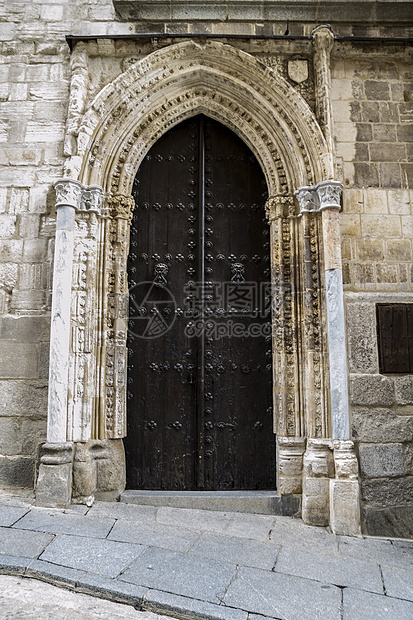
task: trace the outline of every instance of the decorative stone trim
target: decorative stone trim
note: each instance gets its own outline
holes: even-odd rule
[[[329,180],[327,181],[323,181],[314,186],[308,186],[302,187],[295,191],[295,195],[299,203],[300,209],[300,213],[321,211],[331,208],[341,210],[341,199],[342,185],[339,181]]]

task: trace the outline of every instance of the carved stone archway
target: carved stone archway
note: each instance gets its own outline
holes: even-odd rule
[[[71,255],[73,263],[71,316],[66,325],[69,340],[68,379],[58,393],[66,393],[67,403],[54,399],[54,383],[50,387],[49,411],[50,429],[60,406],[58,420],[67,419],[62,432],[48,435],[50,455],[43,458],[43,468],[58,464],[56,443],[62,445],[62,465],[67,466],[71,442],[82,442],[76,467],[79,473],[75,486],[79,495],[93,494],[93,484],[79,482],[92,459],[85,451],[84,442],[92,442],[96,451],[103,442],[122,439],[126,432],[126,349],[128,298],[126,265],[129,248],[129,228],[134,202],[130,194],[136,171],[152,144],[171,127],[193,115],[203,113],[231,128],[249,146],[262,166],[269,192],[267,213],[271,229],[271,253],[273,296],[273,362],[275,382],[275,430],[278,436],[278,492],[300,495],[303,487],[303,457],[306,450],[308,474],[304,505],[309,522],[324,524],[328,522],[328,484],[334,473],[333,447],[330,409],[324,255],[328,230],[324,222],[337,222],[341,185],[333,181],[332,153],[314,114],[299,93],[280,76],[248,54],[223,43],[186,41],[161,49],[140,60],[103,89],[82,115],[75,103],[68,109],[66,178],[56,185],[59,206],[76,211]],[[73,57],[74,82],[78,88],[84,72],[85,50],[78,44]],[[99,205],[88,197],[98,188],[101,193]],[[295,192],[302,210],[297,215]]]

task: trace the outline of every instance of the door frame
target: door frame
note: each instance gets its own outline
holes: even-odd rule
[[[74,48],[72,58],[72,87],[78,96],[71,99],[68,113],[66,178],[56,183],[57,207],[74,207],[72,302],[70,321],[71,339],[68,358],[67,409],[58,415],[66,417],[66,443],[119,441],[126,433],[126,347],[128,300],[126,264],[129,248],[129,230],[134,204],[131,192],[134,176],[145,154],[163,133],[186,118],[202,113],[229,127],[250,147],[264,171],[270,196],[266,208],[270,227],[273,303],[274,430],[277,434],[277,487],[279,494],[301,494],[303,487],[303,467],[309,477],[321,476],[323,483],[313,499],[328,506],[328,479],[333,476],[332,449],[342,450],[344,459],[352,456],[352,441],[332,445],[327,338],[327,314],[325,272],[331,258],[322,254],[328,242],[335,242],[336,218],[340,204],[341,184],[331,180],[334,176],[333,156],[314,113],[299,93],[282,76],[243,50],[211,40],[200,43],[188,40],[161,49],[136,62],[104,88],[84,112],[88,98],[88,46],[80,41]],[[316,61],[324,64],[315,93],[320,100],[325,96],[324,76],[329,75],[328,54],[321,46]],[[50,407],[47,418],[52,429],[56,415]],[[91,200],[97,188],[106,199]],[[341,259],[336,259],[333,277],[341,268]],[[337,290],[343,289],[339,279],[332,281]],[[338,312],[344,330],[344,312]],[[312,491],[304,489],[304,497],[310,497]],[[339,386],[341,395],[345,395],[345,386]],[[312,461],[323,467],[312,469]],[[67,191],[76,186],[77,192]]]

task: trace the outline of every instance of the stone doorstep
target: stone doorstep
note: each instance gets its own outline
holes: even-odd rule
[[[246,513],[267,515],[286,516],[296,516],[300,511],[301,497],[292,495],[281,496],[275,491],[179,491],[172,492],[166,491],[127,490],[120,495],[120,502],[133,504],[193,509],[199,509],[212,511]]]

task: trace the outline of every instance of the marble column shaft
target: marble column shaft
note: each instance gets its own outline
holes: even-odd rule
[[[49,380],[48,403],[47,436],[48,443],[66,443],[67,431],[68,358],[69,354],[70,323],[72,266],[73,257],[75,213],[81,191],[81,184],[73,180],[62,180],[56,184],[57,198],[56,208],[57,212],[52,297]]]

